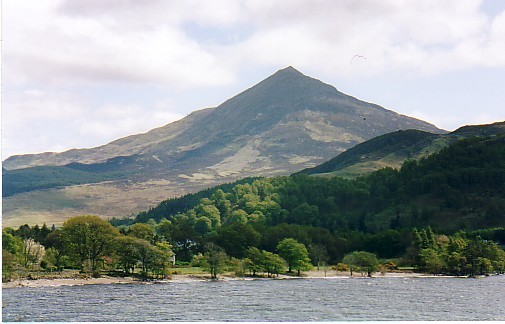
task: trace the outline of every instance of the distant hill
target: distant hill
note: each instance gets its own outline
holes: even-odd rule
[[[24,220],[43,219],[50,222],[57,214],[70,216],[85,213],[113,216],[127,215],[147,208],[165,199],[246,177],[284,175],[317,165],[362,142],[380,135],[400,130],[415,129],[436,133],[445,133],[433,125],[420,120],[395,113],[380,106],[362,101],[340,92],[332,86],[304,75],[292,67],[281,70],[215,108],[199,110],[178,121],[142,134],[129,136],[99,147],[88,149],[76,149],[61,153],[49,153],[13,156],[3,162],[4,220]]]
[[[460,139],[477,136],[491,136],[505,133],[505,122],[498,122],[493,124],[485,125],[464,126],[448,134],[437,134],[416,130],[398,131],[382,135],[359,144],[324,163],[316,167],[304,169],[298,173],[305,174],[352,177],[365,175],[371,172],[387,166],[397,168],[406,160],[417,160],[421,158],[437,152],[444,147]]]

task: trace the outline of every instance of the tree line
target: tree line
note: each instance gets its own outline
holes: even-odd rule
[[[149,276],[164,276],[169,268],[169,261],[172,256],[171,244],[162,238],[154,239],[154,230],[146,224],[134,224],[126,231],[121,232],[106,221],[97,216],[80,216],[66,220],[61,228],[48,230],[45,225],[40,230],[37,225],[31,228],[27,225],[23,225],[17,230],[10,228],[4,228],[2,232],[3,264],[3,278],[7,279],[12,275],[23,270],[35,270],[40,268],[51,271],[60,271],[65,268],[78,269],[83,273],[88,273],[94,276],[100,276],[100,270],[107,269],[111,270],[120,269],[126,274],[134,272],[138,266],[140,275],[145,278]]]
[[[331,260],[328,252],[333,246],[311,242],[307,245],[289,235],[304,239],[305,228],[287,225],[279,227],[283,234],[271,237],[271,247],[258,245],[246,240],[241,247],[235,245],[238,241],[229,241],[228,245],[209,240],[194,244],[194,253],[189,261],[180,263],[204,268],[215,278],[224,271],[231,271],[240,276],[247,274],[254,276],[263,273],[270,277],[286,272],[299,274],[303,271],[333,263],[336,270],[365,273],[370,276],[376,271],[385,271],[397,269],[397,262],[412,266],[421,271],[436,274],[443,273],[451,275],[480,275],[505,272],[505,251],[493,242],[461,232],[451,236],[436,234],[429,227],[425,229],[413,229],[410,233],[411,240],[401,259],[378,258],[375,252],[361,250],[356,246],[346,252],[337,260]],[[163,278],[170,274],[172,251],[175,242],[166,238],[166,220],[156,224],[136,224],[118,229],[96,216],[79,216],[66,221],[61,228],[43,231],[47,236],[36,236],[41,228],[24,225],[17,230],[5,228],[2,235],[3,251],[3,280],[9,280],[21,270],[35,270],[60,271],[65,268],[78,269],[83,273],[99,276],[101,270],[120,271],[122,275],[138,275],[145,279],[150,277]],[[240,237],[244,228],[234,228],[238,231],[230,236],[229,228],[226,237]],[[386,239],[385,244],[392,243]]]

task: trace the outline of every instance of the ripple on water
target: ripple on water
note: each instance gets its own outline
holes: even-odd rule
[[[399,278],[327,279],[273,280],[171,283],[160,285],[94,285],[84,286],[4,289],[2,313],[4,321],[227,321],[317,321],[360,320],[505,320],[505,295],[503,291],[505,276],[496,276],[478,280],[466,280],[451,278],[419,278],[411,279]]]

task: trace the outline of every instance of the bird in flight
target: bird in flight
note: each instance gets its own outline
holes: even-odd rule
[[[367,60],[365,59],[367,58],[361,55],[357,55],[357,54],[353,56],[351,60],[351,64],[352,64],[355,58],[359,58]]]

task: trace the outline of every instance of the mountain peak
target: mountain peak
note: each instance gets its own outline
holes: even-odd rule
[[[288,67],[278,70],[273,76],[299,76],[306,77],[305,75],[293,67],[292,66],[288,66]]]
[[[292,66],[288,66],[288,67],[282,69],[277,72],[288,72],[292,73],[293,72],[300,73],[301,75],[301,72],[300,72]]]

